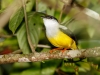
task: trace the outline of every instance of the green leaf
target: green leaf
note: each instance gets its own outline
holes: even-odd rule
[[[34,68],[32,68],[27,70],[26,70],[21,73],[20,75],[41,75],[39,70]]]
[[[22,69],[25,68],[23,69],[28,68],[31,66],[29,65],[31,64],[27,63],[22,62],[24,63],[19,63],[17,62],[13,64],[13,68],[16,69]]]
[[[55,60],[57,61],[53,60],[48,60],[50,61],[43,61],[45,62],[40,65],[42,65],[41,69],[42,67],[41,74],[42,75],[54,75],[54,71],[55,72],[57,67],[61,64],[62,60]]]
[[[20,8],[11,19],[9,23],[9,28],[14,34],[16,30],[21,23],[23,19],[24,15],[23,10],[24,9]]]
[[[30,0],[26,5],[26,12],[30,12],[32,9],[35,3],[35,0]]]
[[[33,13],[33,14],[28,16],[28,20],[29,30],[30,33],[29,33],[31,37],[31,40],[34,45],[37,45],[39,40],[39,36],[41,31],[41,26],[43,25],[42,20],[38,14],[37,13]]]
[[[37,45],[39,40],[39,36],[41,31],[41,29],[43,25],[42,18],[40,17],[41,15],[41,13],[33,12],[35,13],[30,13],[26,16],[28,16],[28,23],[29,33],[28,34],[30,35],[30,39],[32,43],[32,45]],[[30,51],[30,49],[29,44],[27,39],[26,28],[25,24],[24,23],[21,28],[18,30],[17,35],[19,45],[22,50],[24,54],[28,54]],[[36,46],[35,47],[36,49]]]
[[[80,40],[79,43],[79,47],[84,49],[87,48],[99,47],[100,45],[100,40]]]
[[[77,62],[78,67],[80,72],[86,72],[91,70],[91,64],[88,62]]]
[[[18,72],[14,72],[9,75],[20,75],[20,73]]]
[[[30,49],[28,43],[26,33],[26,28],[25,24],[26,23],[22,24],[22,26],[17,33],[17,37],[20,49],[21,49],[24,54],[26,54],[30,53]]]
[[[75,72],[75,67],[75,66],[77,66],[72,63],[63,63],[60,69],[65,72]]]

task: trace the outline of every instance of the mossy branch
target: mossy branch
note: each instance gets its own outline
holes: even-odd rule
[[[45,52],[36,53],[32,54],[34,53],[28,54],[12,54],[14,53],[5,55],[0,55],[0,64],[8,63],[21,62],[39,62],[40,61],[41,62],[46,60],[55,59],[62,59],[66,58],[70,59],[75,58],[82,58],[95,57],[99,57],[100,55],[100,47],[96,47],[96,48],[85,49],[77,50],[67,50],[62,53],[62,51],[56,50],[52,53],[49,53],[49,51]]]

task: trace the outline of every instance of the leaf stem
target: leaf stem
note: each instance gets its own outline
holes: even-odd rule
[[[0,0],[0,11],[2,7],[2,0]]]
[[[38,0],[34,0],[36,1],[36,11],[38,11]]]
[[[63,7],[60,13],[59,20],[59,24],[61,22],[62,14],[63,14],[63,10],[65,5],[63,5]]]
[[[26,5],[25,0],[22,0],[24,12],[25,18],[26,29],[28,42],[31,49],[33,53],[35,53],[35,49],[34,46],[31,41],[29,30],[27,17],[26,10]]]

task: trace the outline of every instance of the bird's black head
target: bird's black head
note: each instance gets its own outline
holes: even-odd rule
[[[56,18],[50,15],[44,15],[40,17],[47,19],[52,19],[58,21]]]

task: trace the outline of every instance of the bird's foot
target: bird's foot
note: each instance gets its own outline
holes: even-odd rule
[[[67,49],[68,48],[64,48],[60,51],[62,51],[62,53],[66,51]]]
[[[52,53],[56,50],[60,50],[62,53],[68,49],[66,48],[55,48],[51,50],[50,49],[50,53]]]
[[[63,50],[63,48],[55,48],[53,49],[48,52],[52,53],[56,50]]]

